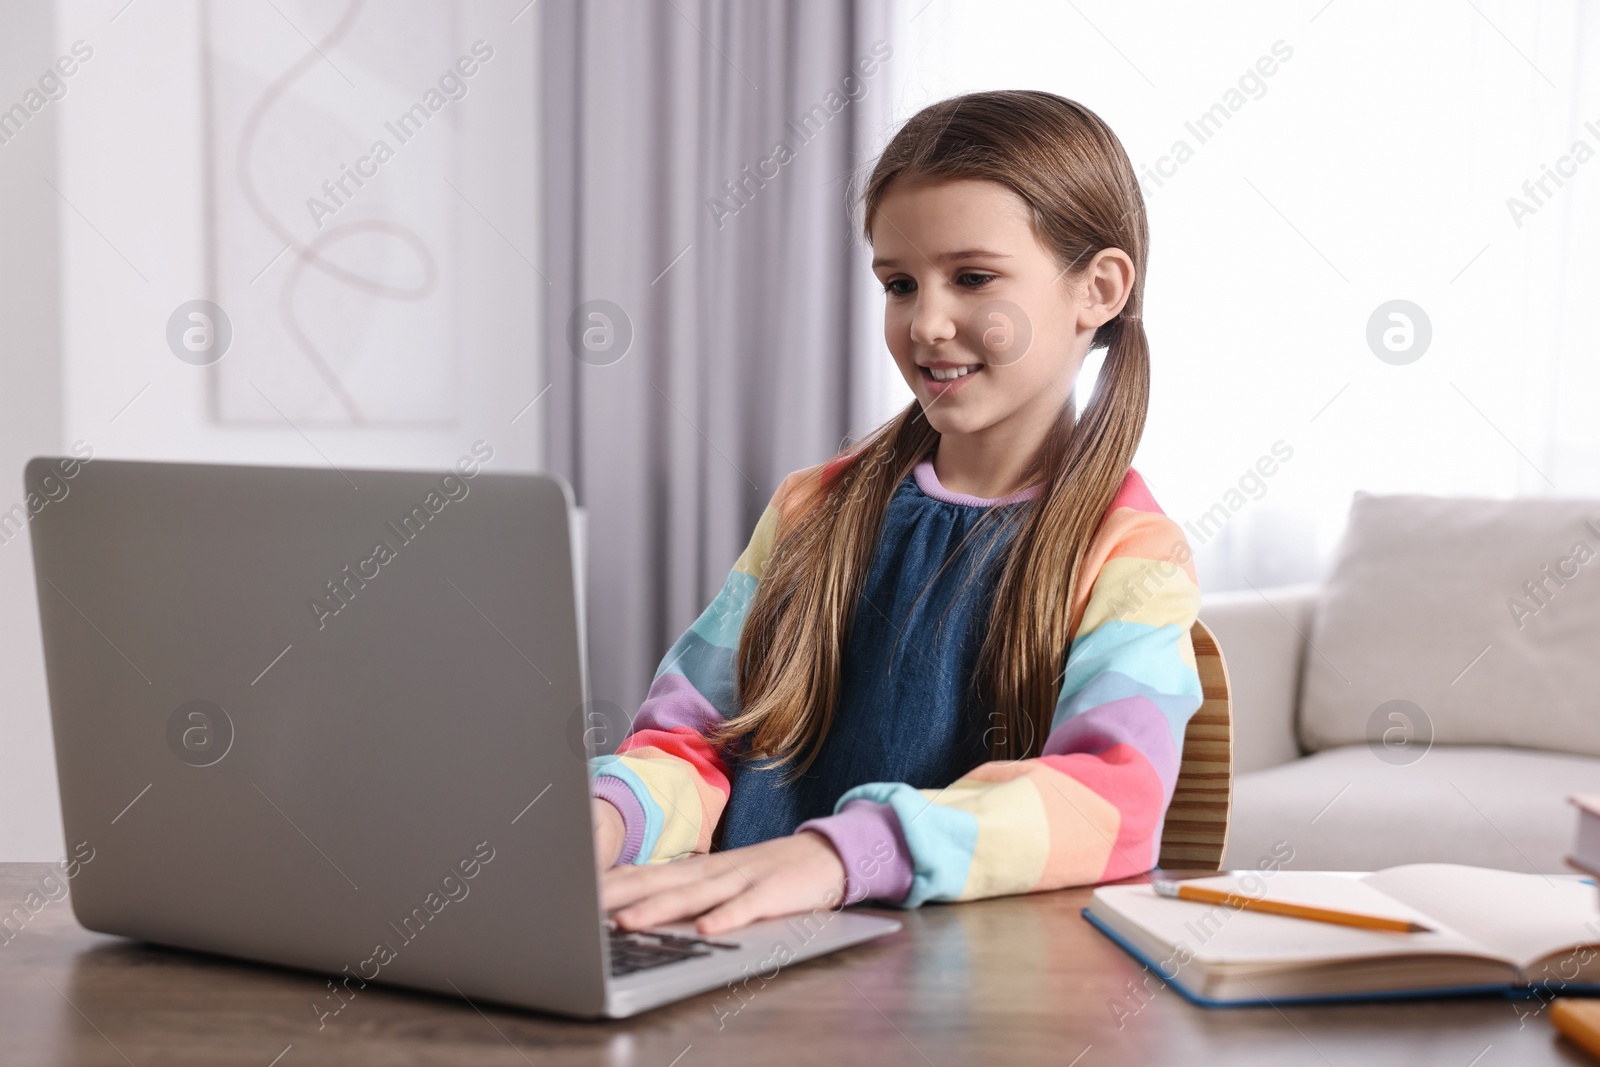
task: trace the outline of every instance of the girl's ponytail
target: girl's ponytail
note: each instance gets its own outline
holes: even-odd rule
[[[816,483],[800,486],[785,509],[804,518],[782,530],[759,578],[758,594],[745,620],[736,659],[740,713],[716,730],[721,742],[745,738],[750,753],[775,757],[777,765],[795,763],[792,774],[802,774],[812,763],[830,726],[838,698],[842,655],[853,623],[857,596],[868,572],[884,514],[895,488],[939,439],[915,402],[826,466]]]
[[[1098,382],[1080,420],[1074,420],[1074,403],[1064,404],[1065,432],[1051,436],[1055,454],[1042,457],[1046,487],[1012,546],[999,574],[990,625],[979,656],[975,679],[983,705],[992,709],[987,739],[993,760],[1034,757],[1050,732],[1075,619],[1071,615],[1086,549],[1124,478],[1144,429],[1149,395],[1149,349],[1140,318],[1117,317],[1097,329],[1095,344],[1104,339],[1108,347]]]

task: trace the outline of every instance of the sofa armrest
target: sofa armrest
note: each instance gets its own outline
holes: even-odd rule
[[[1284,763],[1302,756],[1296,736],[1295,717],[1307,634],[1320,585],[1308,584],[1202,594],[1199,616],[1214,633],[1226,664],[1232,696],[1235,773],[1242,773]]]

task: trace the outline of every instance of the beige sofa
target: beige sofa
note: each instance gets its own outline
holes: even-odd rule
[[[1319,584],[1204,595],[1200,615],[1219,640],[1228,668],[1234,699],[1235,785],[1226,867],[1252,867],[1282,840],[1294,849],[1291,868],[1371,870],[1405,862],[1446,861],[1528,871],[1571,872],[1564,862],[1575,835],[1576,814],[1565,798],[1572,792],[1600,792],[1600,500],[1543,499],[1494,500],[1355,494],[1348,527],[1327,579]]]

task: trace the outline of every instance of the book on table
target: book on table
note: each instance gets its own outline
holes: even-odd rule
[[[1429,863],[1398,866],[1375,872],[1235,871],[1183,882],[1244,895],[1414,921],[1430,929],[1409,933],[1367,929],[1159,896],[1149,884],[1108,885],[1095,889],[1083,916],[1191,1000],[1208,1006],[1488,993],[1526,994],[1541,990],[1564,994],[1600,992],[1600,897],[1594,884],[1575,875],[1528,874],[1461,865]]]

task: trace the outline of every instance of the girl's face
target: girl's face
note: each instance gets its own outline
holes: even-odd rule
[[[886,291],[885,339],[899,369],[920,402],[931,426],[942,435],[974,434],[1004,425],[1041,441],[1068,398],[1096,327],[1119,312],[1132,285],[1132,262],[1120,249],[1104,249],[1071,277],[1035,237],[1026,203],[1007,187],[987,180],[892,183],[872,218],[873,270]]]

